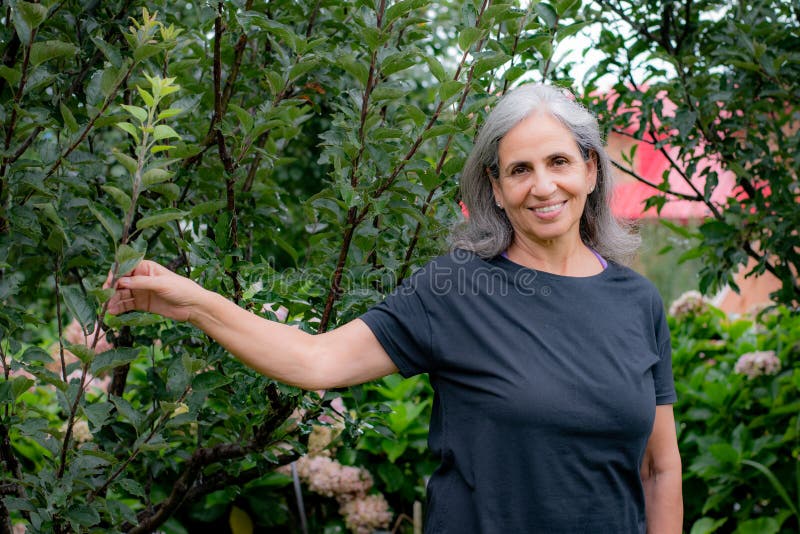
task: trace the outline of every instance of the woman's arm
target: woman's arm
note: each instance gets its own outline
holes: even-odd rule
[[[654,427],[648,442],[640,471],[645,494],[647,523],[647,534],[678,534],[682,532],[683,514],[681,461],[678,448],[673,410],[672,405],[661,405],[656,407]]]
[[[206,290],[194,282],[172,272],[155,262],[143,261],[134,271],[118,280],[115,293],[109,304],[109,312],[117,314],[133,310],[150,311],[176,320],[187,321],[200,328],[243,362],[261,373],[282,382],[310,390],[325,389],[365,382],[398,371],[396,367],[368,326],[362,320],[355,320],[335,330],[319,335],[310,334],[288,325],[261,318],[217,294]]]

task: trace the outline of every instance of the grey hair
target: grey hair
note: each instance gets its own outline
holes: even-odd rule
[[[580,235],[583,242],[607,259],[626,265],[634,258],[641,240],[611,214],[610,200],[613,187],[610,160],[604,148],[596,118],[564,90],[540,84],[520,86],[504,95],[487,117],[478,134],[472,150],[464,166],[460,180],[461,198],[470,214],[467,221],[454,229],[451,239],[452,248],[472,251],[482,258],[498,256],[509,247],[514,237],[514,231],[504,211],[497,207],[490,180],[499,178],[498,146],[501,139],[519,122],[538,111],[546,112],[561,122],[572,134],[585,160],[595,157],[597,164],[597,179],[594,191],[588,195],[580,223]]]

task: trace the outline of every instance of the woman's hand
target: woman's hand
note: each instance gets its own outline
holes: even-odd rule
[[[173,319],[181,321],[188,321],[191,317],[192,310],[202,297],[205,291],[202,287],[189,279],[174,273],[154,261],[143,260],[133,271],[117,280],[116,290],[109,302],[108,311],[113,314],[118,314],[135,310],[151,312]],[[111,284],[109,279],[106,284]]]

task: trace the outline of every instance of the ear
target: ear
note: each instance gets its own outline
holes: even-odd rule
[[[502,189],[500,186],[500,180],[491,177],[491,173],[487,168],[487,174],[489,177],[489,181],[491,185],[494,197],[494,201],[497,205],[498,202],[502,208]]]
[[[587,185],[587,192],[589,193],[593,192],[596,186],[598,173],[598,158],[596,153],[592,151],[589,158],[585,161],[587,173],[586,177]]]

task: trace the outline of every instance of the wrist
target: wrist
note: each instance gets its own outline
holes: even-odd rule
[[[205,289],[198,285],[198,291],[193,303],[188,308],[188,312],[187,322],[198,328],[205,331],[208,326],[217,321],[214,311],[217,307],[216,302],[220,299],[224,300],[224,298],[216,293]]]

